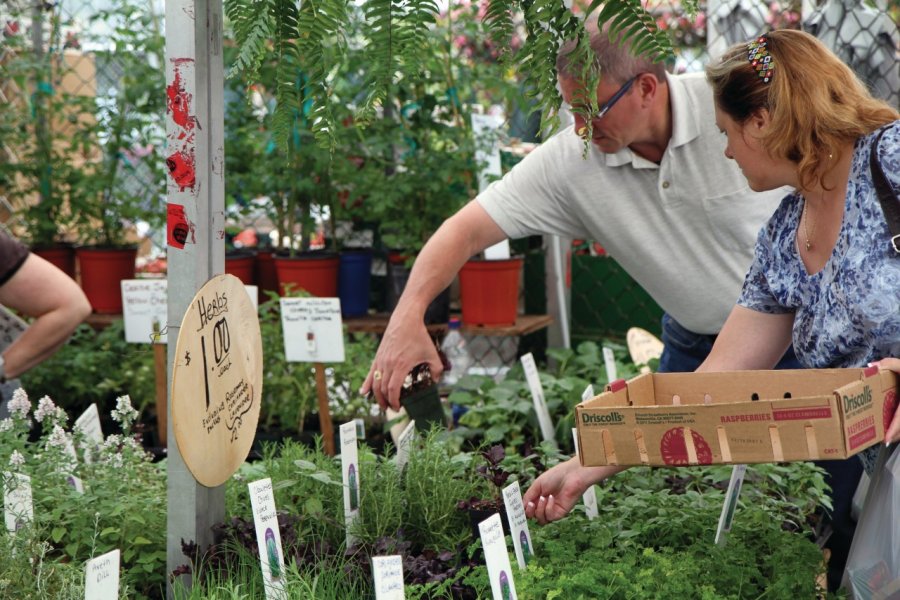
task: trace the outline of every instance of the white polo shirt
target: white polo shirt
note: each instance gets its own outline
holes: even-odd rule
[[[506,175],[475,198],[510,238],[547,233],[598,241],[667,313],[688,329],[703,334],[718,333],[734,305],[752,258],[756,235],[788,190],[783,189],[757,194],[751,190],[735,162],[724,157],[726,138],[715,127],[712,93],[702,73],[668,77],[673,120],[672,138],[659,166],[626,148],[614,154],[604,154],[591,143],[587,157],[583,158],[584,143],[570,126],[540,145]]]

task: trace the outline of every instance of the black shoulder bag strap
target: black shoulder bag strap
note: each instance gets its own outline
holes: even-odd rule
[[[870,154],[870,165],[875,187],[888,227],[891,237],[890,241],[895,253],[900,256],[900,199],[889,183],[878,158],[878,145],[887,128],[883,128],[878,134],[872,146]]]

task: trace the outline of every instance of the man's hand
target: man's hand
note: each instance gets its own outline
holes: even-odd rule
[[[428,363],[433,380],[439,381],[443,368],[434,343],[429,335],[421,317],[415,318],[406,318],[395,311],[387,327],[369,372],[360,391],[364,395],[372,391],[378,403],[383,409],[389,406],[395,410],[400,410],[400,390],[405,378],[416,365]]]
[[[582,467],[578,458],[574,457],[556,466],[545,472],[535,480],[523,497],[527,518],[534,518],[542,525],[563,518],[570,512],[589,486],[599,482],[614,474],[622,471],[625,467]]]

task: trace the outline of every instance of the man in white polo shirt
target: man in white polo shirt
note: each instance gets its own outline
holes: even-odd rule
[[[597,240],[665,310],[661,371],[692,371],[702,362],[737,298],[753,253],[757,233],[785,193],[780,192],[752,193],[737,164],[724,156],[725,140],[715,126],[712,93],[702,74],[670,76],[661,64],[631,55],[629,48],[612,43],[594,28],[591,43],[603,75],[596,94],[600,109],[592,121],[592,139],[585,154],[584,119],[576,114],[575,123],[543,143],[508,173],[443,223],[419,254],[403,294],[392,316],[361,392],[372,391],[381,405],[399,408],[399,389],[407,373],[417,364],[428,363],[435,378],[442,373],[441,363],[423,323],[424,310],[439,292],[446,288],[469,257],[504,238],[546,233]],[[563,97],[570,104],[580,96],[579,84],[571,75],[565,45],[556,64]]]

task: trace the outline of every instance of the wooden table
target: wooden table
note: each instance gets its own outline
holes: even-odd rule
[[[518,315],[515,324],[486,326],[478,325],[468,325],[463,322],[461,329],[464,333],[472,335],[497,336],[517,336],[529,334],[547,327],[554,321],[550,315]],[[343,321],[349,333],[367,333],[380,334],[384,333],[390,317],[390,313],[378,313],[355,318],[348,318]],[[425,326],[431,334],[442,334],[447,328],[447,324],[443,323]]]

